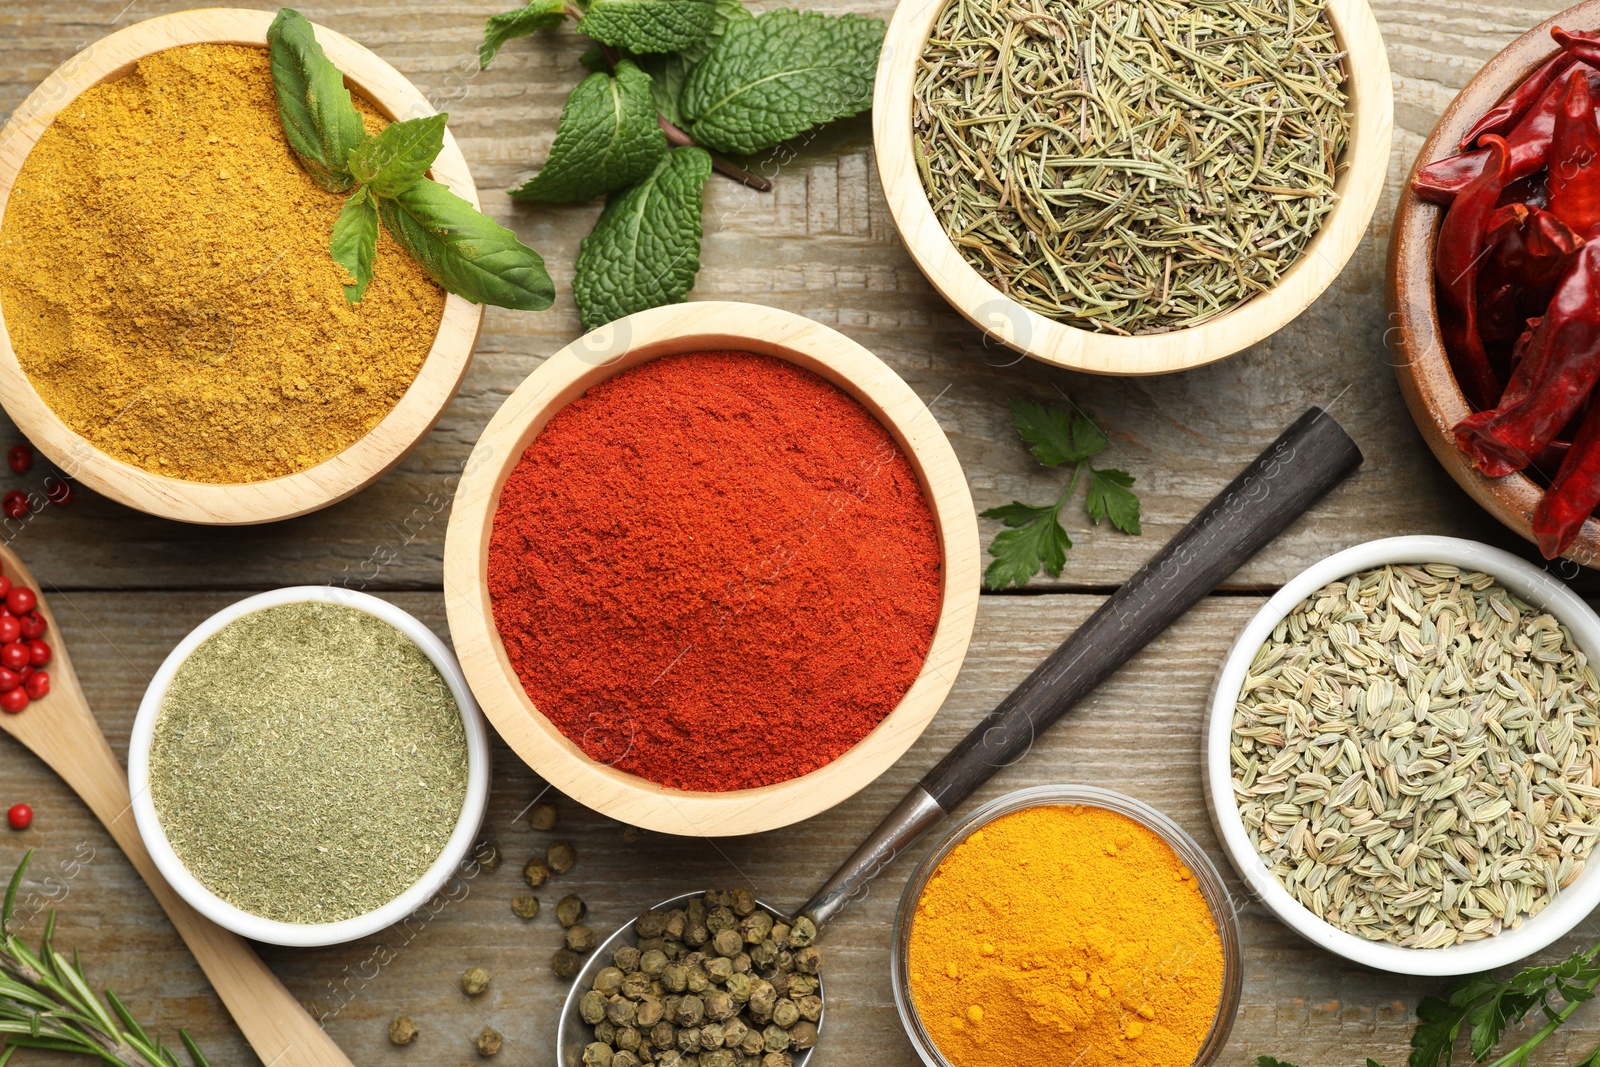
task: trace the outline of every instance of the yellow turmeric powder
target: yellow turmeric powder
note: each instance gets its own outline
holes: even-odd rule
[[[0,307],[18,360],[42,398],[68,426],[103,452],[150,471],[188,480],[230,483],[255,481],[303,470],[345,449],[381,421],[416,377],[438,330],[445,294],[386,232],[380,237],[374,279],[358,307],[348,307],[341,285],[350,279],[329,255],[330,232],[343,198],[317,188],[292,154],[282,131],[265,48],[204,44],[169,49],[142,59],[128,75],[86,90],[45,131],[22,167],[0,225]],[[368,102],[356,98],[370,131],[386,124]]]
[[[1191,871],[1156,833],[1120,813],[1092,807],[1040,806],[1004,815],[971,835],[945,857],[921,893],[910,934],[909,975],[912,1000],[929,1035],[952,1067],[978,1067],[1025,1062],[1097,1067],[1135,1063],[1152,1067],[1190,1067],[1206,1038],[1222,996],[1223,948],[1212,916]]]

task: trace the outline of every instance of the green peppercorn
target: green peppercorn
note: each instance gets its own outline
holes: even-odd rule
[[[793,1059],[788,1052],[768,1052],[761,1060],[760,1067],[792,1067]]]
[[[671,1049],[676,1047],[676,1028],[670,1023],[663,1020],[657,1023],[651,1028],[649,1036],[652,1045],[660,1049]]]
[[[772,917],[763,911],[749,915],[740,921],[739,930],[745,943],[753,945],[768,939],[774,929],[774,923]]]
[[[613,952],[613,962],[615,966],[626,974],[638,970],[642,954],[635,946],[621,945]]]
[[[407,1015],[400,1015],[395,1017],[390,1024],[388,1030],[389,1040],[396,1045],[406,1045],[412,1043],[418,1035],[419,1031],[413,1020]]]
[[[690,920],[684,932],[683,943],[695,947],[703,946],[710,939],[710,932],[703,922],[697,922]]]
[[[533,888],[538,888],[544,884],[550,876],[551,870],[544,860],[538,857],[528,860],[523,869],[523,874],[529,886]]]
[[[800,1012],[797,1004],[789,998],[782,998],[777,1001],[773,1009],[773,1024],[788,1029],[796,1024],[800,1019]]]
[[[592,982],[592,988],[606,998],[619,993],[624,975],[619,968],[613,966],[601,968],[596,974]]]
[[[593,929],[585,925],[579,924],[566,929],[565,939],[566,945],[572,952],[581,954],[589,952],[599,944],[599,936]]]
[[[478,1051],[481,1056],[488,1057],[496,1055],[501,1050],[503,1043],[503,1036],[491,1027],[485,1026],[477,1038],[476,1043]]]
[[[779,949],[772,965],[781,970],[786,971],[794,970],[794,954],[792,950],[788,949]]]
[[[575,849],[568,841],[558,841],[551,844],[546,851],[545,861],[550,871],[556,874],[564,874],[570,871],[575,864],[577,856]]]
[[[682,940],[686,924],[686,916],[683,909],[673,909],[666,914],[663,932],[663,936],[667,937],[673,940]]]
[[[814,946],[809,946],[796,953],[794,959],[794,968],[804,974],[817,974],[821,964],[821,951]]]
[[[575,977],[581,967],[581,959],[578,954],[566,948],[556,950],[552,958],[552,970],[558,978],[565,980]]]
[[[547,801],[541,801],[534,804],[529,812],[528,820],[531,828],[536,831],[549,831],[555,827],[558,817],[558,809],[554,803]]]
[[[814,924],[810,918],[802,915],[792,925],[788,940],[791,946],[797,948],[802,948],[810,944],[815,940],[817,932]]]
[[[725,930],[736,930],[738,921],[732,910],[725,906],[718,906],[708,912],[705,922],[708,930],[713,934]]]
[[[724,957],[718,957],[707,961],[705,967],[706,973],[713,984],[722,984],[735,972],[733,961]]]
[[[642,972],[636,971],[624,975],[620,991],[621,995],[631,1000],[636,1001],[649,994],[652,985],[650,977]]]
[[[735,971],[739,973],[748,974],[752,972],[753,968],[752,960],[747,952],[741,952],[732,958]]]
[[[501,852],[494,843],[487,841],[480,841],[474,846],[473,857],[482,873],[492,873],[498,869],[503,859]]]
[[[788,924],[782,923],[775,923],[770,930],[769,937],[777,946],[784,947],[788,946],[791,928]]]
[[[582,1056],[583,1067],[613,1067],[614,1055],[612,1048],[608,1045],[599,1041],[591,1043],[584,1048]]]
[[[688,925],[704,925],[707,908],[704,898],[691,898],[685,905],[685,912]]]
[[[592,1026],[598,1023],[606,1017],[606,997],[597,991],[592,989],[583,995],[579,1002],[579,1013],[584,1022]]]
[[[639,969],[654,978],[663,977],[668,961],[665,953],[660,950],[653,949],[646,952],[641,953],[638,964]]]
[[[700,1032],[698,1027],[687,1027],[678,1029],[677,1036],[677,1048],[683,1052],[697,1052],[700,1047]]]
[[[730,1048],[737,1048],[744,1039],[749,1029],[741,1019],[736,1016],[723,1022],[724,1046]]]
[[[791,972],[779,970],[772,973],[767,979],[779,997],[788,996],[793,976]]]
[[[594,1025],[594,1032],[597,1039],[610,1045],[614,1040],[616,1031],[616,1027],[607,1019]]]
[[[743,1003],[748,1001],[751,992],[752,980],[748,974],[736,972],[724,983],[724,990],[738,1003]]]
[[[633,1025],[637,1018],[637,1011],[636,1004],[632,1001],[619,995],[614,995],[606,1001],[606,1018],[615,1025],[620,1027]]]
[[[577,896],[569,894],[561,899],[556,906],[556,916],[561,926],[570,928],[580,922],[586,913],[586,906],[583,900]]]
[[[757,979],[752,982],[749,1003],[749,1009],[753,1017],[764,1023],[769,1020],[777,999],[777,995],[771,983],[761,979]]]
[[[614,1038],[613,1044],[620,1050],[630,1052],[638,1050],[642,1043],[642,1035],[639,1030],[631,1026],[619,1028]]]
[[[636,927],[639,938],[655,938],[663,936],[667,925],[666,916],[659,912],[652,910],[647,910],[638,917]]]
[[[739,1044],[739,1049],[748,1057],[752,1057],[761,1053],[764,1043],[763,1035],[758,1029],[750,1028]]]
[[[749,954],[754,965],[765,969],[774,965],[780,950],[770,939],[749,948]]]
[[[522,894],[513,898],[511,902],[511,908],[516,915],[525,920],[532,920],[536,918],[540,909],[540,903],[537,897],[530,894]]]
[[[460,982],[460,986],[463,993],[470,997],[480,996],[488,987],[490,983],[490,976],[488,971],[481,967],[473,967],[466,970],[462,975]]]
[[[704,1019],[704,1004],[700,997],[695,995],[687,995],[682,997],[678,1005],[672,1021],[680,1027],[697,1027]]]
[[[687,984],[690,993],[699,994],[706,992],[711,986],[709,975],[702,967],[694,967],[689,970]]]
[[[690,950],[680,941],[672,940],[665,940],[659,950],[664,954],[669,961],[679,959]]]
[[[655,1067],[690,1067],[675,1048],[664,1051],[658,1054],[655,1060]],[[697,1063],[691,1067],[698,1067]]]
[[[762,1033],[764,1049],[769,1053],[786,1051],[790,1044],[790,1038],[787,1030],[773,1023],[765,1027]]]
[[[723,929],[716,932],[712,940],[712,947],[718,955],[730,959],[741,951],[744,943],[743,938],[735,929]]]
[[[697,1067],[736,1067],[737,1061],[732,1052],[726,1049],[703,1052]]]
[[[789,995],[798,998],[815,994],[820,984],[815,976],[802,974],[792,974],[789,979]]]
[[[702,895],[706,908],[727,907],[731,900],[731,894],[729,890],[717,886],[706,890]]]
[[[714,1021],[719,1022],[729,1019],[738,1011],[738,1007],[731,996],[723,991],[713,991],[704,998],[705,1009],[707,1017]]]
[[[636,946],[642,954],[651,951],[664,951],[666,942],[660,938],[642,938],[637,941]]]
[[[802,1019],[815,1023],[820,1019],[823,1005],[820,997],[813,995],[803,995],[796,1002]]]
[[[648,1029],[659,1023],[664,1018],[664,1009],[662,1000],[654,995],[646,995],[638,1000],[637,1011],[637,1025],[644,1029]]]
[[[712,1050],[720,1048],[724,1045],[724,1030],[721,1024],[716,1022],[708,1022],[701,1027],[700,1040],[702,1049]]]
[[[614,1057],[612,1063],[612,1067],[641,1067],[642,1061],[634,1052],[628,1050],[618,1051]]]
[[[793,1048],[804,1050],[812,1047],[816,1044],[818,1037],[817,1028],[813,1021],[803,1020],[790,1029],[790,1040]]]
[[[661,974],[662,983],[668,991],[682,993],[686,988],[689,969],[683,962],[672,962],[665,965]]]
[[[748,916],[756,912],[758,905],[749,889],[743,888],[737,888],[730,893],[729,905],[736,915],[743,917]]]

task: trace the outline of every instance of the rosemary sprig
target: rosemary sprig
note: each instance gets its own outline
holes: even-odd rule
[[[18,1048],[36,1048],[92,1057],[111,1067],[183,1067],[158,1036],[149,1035],[115,994],[107,989],[104,1004],[91,991],[76,951],[70,961],[53,947],[56,913],[51,910],[39,950],[32,950],[10,931],[18,891],[32,855],[30,849],[20,862],[9,883],[0,915],[0,1035],[6,1046],[0,1054],[0,1067],[5,1067]],[[203,1054],[186,1031],[179,1034],[193,1067],[211,1067]]]

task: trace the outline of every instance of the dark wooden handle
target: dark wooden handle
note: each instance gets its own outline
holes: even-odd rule
[[[1311,408],[1291,426],[1035,670],[946,757],[923,778],[921,786],[948,814],[996,771],[1024,755],[1036,737],[1310,507],[1323,494],[1360,465],[1363,457],[1353,440],[1320,408]]]

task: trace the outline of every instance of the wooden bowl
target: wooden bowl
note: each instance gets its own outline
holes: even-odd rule
[[[444,582],[450,631],[463,671],[485,714],[516,753],[551,785],[596,811],[633,826],[682,835],[725,836],[759,832],[799,822],[846,799],[887,770],[921,734],[948,694],[966,653],[979,600],[980,558],[976,517],[963,472],[935,418],[902,379],[870,352],[834,330],[788,312],[744,303],[698,302],[640,312],[592,332],[546,360],[504,403],[478,440],[457,489],[445,541]],[[650,359],[674,353],[733,349],[783,358],[828,379],[862,403],[891,434],[916,471],[934,517],[943,554],[943,599],[936,630],[922,670],[900,702],[872,732],[838,759],[804,776],[768,786],[723,792],[693,792],[669,788],[592,760],[537,710],[512,667],[496,629],[487,581],[489,539],[502,485],[529,444],[555,413],[597,383]]]
[[[1333,283],[1360,242],[1383,191],[1392,140],[1393,97],[1388,60],[1379,29],[1366,0],[1329,0],[1326,13],[1346,55],[1347,88],[1353,123],[1335,187],[1340,198],[1300,257],[1274,288],[1200,325],[1162,333],[1120,336],[1077,328],[1036,313],[1005,296],[973,268],[957,250],[935,216],[920,177],[913,150],[913,83],[924,47],[942,9],[941,0],[900,3],[889,26],[878,69],[873,113],[874,141],[879,172],[891,214],[910,253],[936,289],[968,320],[992,337],[1038,360],[1080,371],[1116,375],[1158,374],[1199,366],[1229,356],[1272,335],[1310,306]]]
[[[1452,478],[1499,521],[1532,543],[1532,515],[1545,490],[1521,471],[1499,478],[1486,477],[1455,444],[1452,427],[1472,411],[1458,385],[1443,346],[1437,310],[1433,266],[1435,239],[1445,209],[1414,194],[1409,177],[1403,186],[1390,240],[1387,285],[1391,323],[1389,336],[1396,376],[1411,414],[1424,440]],[[1552,26],[1585,31],[1600,29],[1600,0],[1588,0],[1536,26],[1491,59],[1450,104],[1420,151],[1412,170],[1452,153],[1468,128],[1557,49],[1549,34]],[[1600,522],[1591,516],[1563,556],[1584,566],[1600,566]]]
[[[252,524],[284,519],[322,508],[359,491],[398,463],[434,425],[467,371],[482,319],[483,307],[449,293],[437,335],[419,373],[395,407],[375,427],[342,452],[314,466],[287,476],[244,484],[202,483],[161,476],[105,454],[70,428],[44,403],[19,363],[0,312],[0,402],[22,432],[68,476],[125,505],[166,518],[205,524]],[[272,12],[214,7],[154,17],[104,37],[61,65],[22,103],[0,133],[0,218],[26,156],[58,113],[89,87],[124,74],[141,58],[172,47],[202,43],[231,43],[265,47]],[[418,117],[436,112],[421,92],[385,61],[344,36],[318,25],[316,35],[331,61],[345,73],[347,83],[390,119]],[[477,207],[477,192],[462,154],[447,129],[443,149],[429,173]]]

